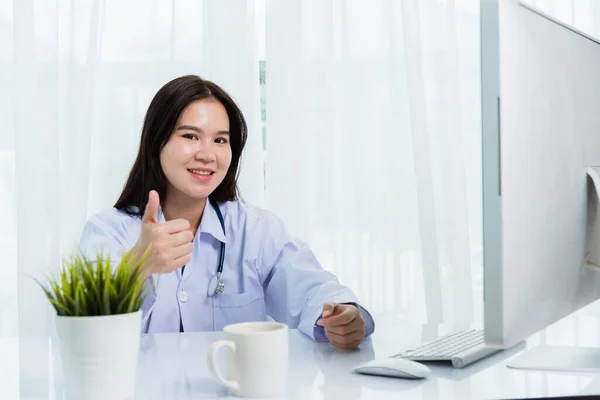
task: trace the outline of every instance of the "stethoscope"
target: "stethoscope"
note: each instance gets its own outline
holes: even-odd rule
[[[209,283],[207,292],[208,296],[216,296],[224,291],[224,282],[221,278],[223,267],[225,251],[225,243],[221,241],[220,250],[219,261],[217,270],[216,275],[213,276]],[[211,202],[212,205],[216,213],[223,231],[224,236],[225,232],[224,220],[221,212],[219,208],[216,204]]]

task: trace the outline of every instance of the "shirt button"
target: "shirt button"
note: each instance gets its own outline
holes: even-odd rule
[[[182,302],[186,302],[188,298],[188,294],[184,291],[180,291],[179,296],[179,300]]]

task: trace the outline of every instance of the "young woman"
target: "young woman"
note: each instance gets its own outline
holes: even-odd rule
[[[340,348],[355,348],[374,331],[374,321],[368,312],[358,304],[356,296],[333,275],[323,269],[307,245],[289,235],[281,221],[272,213],[238,201],[237,184],[238,166],[247,135],[247,126],[241,111],[227,93],[215,84],[196,76],[183,76],[168,83],[157,92],[146,112],[138,154],[122,193],[114,207],[92,217],[85,226],[79,243],[83,253],[92,258],[98,250],[108,251],[113,260],[120,258],[121,252],[131,250],[141,255],[151,244],[151,251],[145,271],[152,288],[142,307],[143,314],[142,333],[221,330],[226,324],[272,318],[299,330],[317,341],[328,341]]]

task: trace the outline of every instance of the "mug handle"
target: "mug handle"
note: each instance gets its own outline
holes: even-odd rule
[[[236,350],[236,346],[235,342],[222,340],[218,340],[210,345],[208,350],[207,359],[209,371],[215,380],[224,385],[230,389],[235,390],[239,390],[239,383],[236,381],[226,380],[218,369],[216,365],[216,357],[219,350],[224,347],[229,347],[234,353]]]

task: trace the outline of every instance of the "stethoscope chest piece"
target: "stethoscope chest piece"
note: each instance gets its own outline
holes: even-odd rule
[[[213,276],[209,283],[207,292],[208,296],[214,296],[219,294],[223,292],[224,290],[224,283],[222,279],[221,278],[221,274],[220,272]]]

